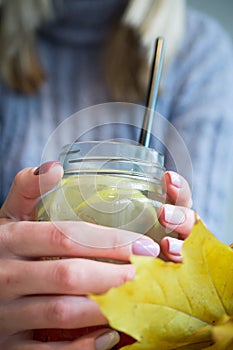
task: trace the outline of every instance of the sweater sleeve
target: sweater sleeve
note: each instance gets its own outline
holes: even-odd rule
[[[171,113],[170,119],[184,140],[190,154],[193,172],[192,176],[186,173],[185,163],[181,171],[183,175],[189,179],[193,192],[194,207],[211,231],[220,239],[224,239],[222,231],[226,216],[230,184],[233,174],[232,170],[233,150],[233,54],[231,41],[226,34],[215,21],[194,12],[188,19],[186,40],[173,68],[176,73],[173,84],[173,96],[170,109]],[[172,138],[168,142],[172,149]],[[167,167],[171,166],[168,161]]]

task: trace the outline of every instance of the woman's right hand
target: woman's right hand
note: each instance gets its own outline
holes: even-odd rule
[[[90,293],[104,293],[110,288],[121,284],[134,277],[134,266],[129,264],[112,264],[85,259],[87,257],[103,257],[128,261],[129,257],[132,253],[136,254],[158,256],[160,247],[150,239],[131,232],[125,231],[123,236],[121,230],[103,227],[81,222],[66,222],[62,223],[63,234],[52,222],[35,222],[35,208],[40,192],[40,182],[45,192],[54,187],[61,179],[63,172],[60,164],[53,162],[44,164],[39,170],[28,168],[21,171],[16,177],[10,192],[0,211],[0,342],[0,348],[6,350],[27,350],[80,349],[84,350],[109,349],[118,342],[120,336],[114,331],[110,331],[104,327],[107,322],[95,302],[84,296]],[[60,342],[44,343],[33,340],[31,331],[35,329],[48,328],[76,328],[103,325],[103,328],[90,335],[85,336],[70,342]],[[74,242],[68,238],[71,231],[81,235],[85,232],[97,238],[99,242],[106,240],[106,229],[109,242],[113,248],[91,248]],[[40,260],[44,257],[64,256],[68,259],[56,260]],[[123,244],[127,241],[132,243]]]

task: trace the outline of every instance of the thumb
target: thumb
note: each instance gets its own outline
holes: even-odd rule
[[[60,163],[55,161],[51,161],[41,165],[39,168],[26,168],[20,171],[15,177],[9,193],[0,211],[0,218],[8,218],[18,220],[30,220],[34,219],[34,213],[35,207],[41,194],[45,193],[53,188],[61,179],[63,175],[63,169]]]

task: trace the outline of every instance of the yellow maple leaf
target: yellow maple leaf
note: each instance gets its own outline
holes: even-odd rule
[[[110,326],[131,336],[137,341],[133,344],[123,348],[127,350],[150,350],[154,349],[165,350],[175,349],[190,350],[207,348],[212,349],[233,349],[229,347],[232,340],[230,336],[233,323],[232,319],[233,315],[233,249],[216,239],[200,220],[193,228],[191,233],[184,243],[182,251],[183,263],[179,264],[146,257],[132,256],[132,262],[136,267],[136,277],[131,281],[117,288],[112,289],[103,295],[91,296],[99,305],[101,310],[109,321]],[[229,335],[228,343],[223,341],[225,331]],[[212,348],[214,342],[217,347]]]

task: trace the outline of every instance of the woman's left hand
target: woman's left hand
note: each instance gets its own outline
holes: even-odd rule
[[[160,224],[165,227],[168,232],[168,236],[163,238],[160,245],[162,252],[166,258],[175,262],[181,262],[182,258],[180,254],[184,239],[188,237],[197,218],[196,213],[191,209],[192,203],[191,191],[187,181],[180,175],[172,171],[167,171],[164,175],[162,181],[163,188],[166,194],[166,203],[160,207],[158,215]],[[169,230],[178,234],[178,239],[169,236]]]

